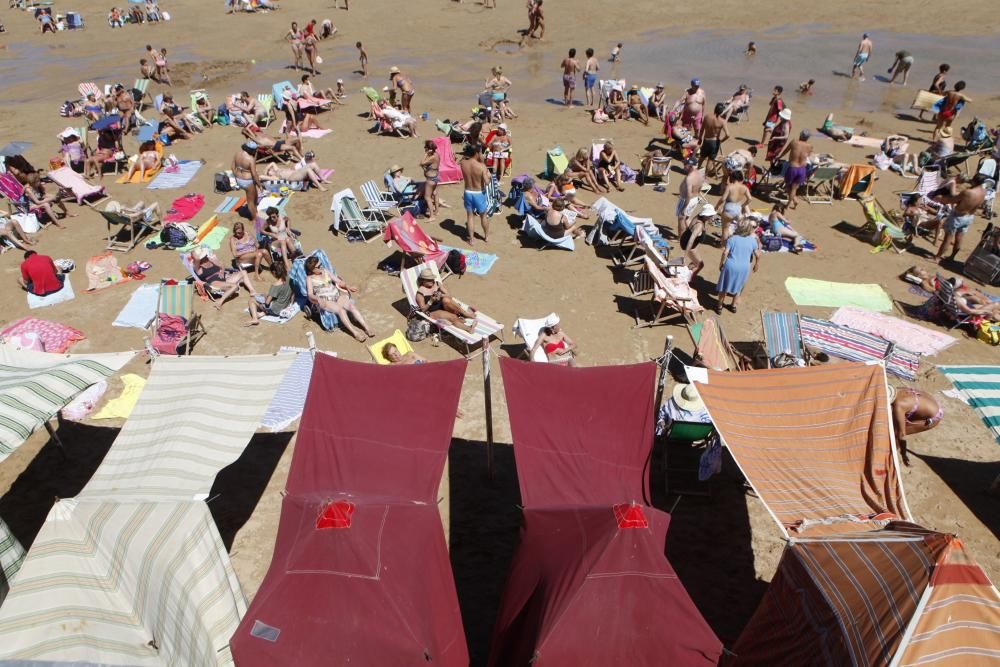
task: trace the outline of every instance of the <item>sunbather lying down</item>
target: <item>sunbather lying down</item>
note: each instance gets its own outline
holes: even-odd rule
[[[17,220],[10,217],[4,212],[0,211],[0,239],[8,241],[16,247],[22,250],[26,250],[37,243],[35,236],[25,232]]]
[[[956,297],[955,303],[959,310],[967,314],[981,316],[992,321],[1000,321],[1000,300],[996,300],[988,294],[968,285],[960,278],[956,276],[946,280],[952,283]],[[935,293],[938,288],[937,276],[917,266],[912,266],[903,277],[910,282],[915,282],[919,279],[919,286],[927,292]]]
[[[322,177],[318,167],[315,162],[306,160],[293,167],[269,163],[260,176],[262,181],[276,181],[281,180],[295,182],[309,182],[321,191],[326,191],[322,184],[330,182]]]
[[[819,129],[826,135],[837,141],[849,141],[854,135],[854,129],[844,126],[835,125],[833,122],[833,115],[831,112],[825,120],[824,125]]]

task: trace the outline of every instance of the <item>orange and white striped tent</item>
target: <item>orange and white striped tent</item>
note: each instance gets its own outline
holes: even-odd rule
[[[724,443],[786,537],[793,535],[806,536],[874,530],[893,520],[911,520],[898,474],[898,461],[893,442],[885,369],[879,364],[845,363],[819,367],[771,369],[740,373],[707,371],[707,382],[696,382],[697,388]]]

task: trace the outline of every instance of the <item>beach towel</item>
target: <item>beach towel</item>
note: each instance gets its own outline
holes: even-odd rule
[[[314,359],[312,353],[307,350],[300,350],[282,347],[282,351],[299,351],[295,360],[291,365],[282,380],[260,422],[261,426],[274,432],[283,430],[300,417],[303,411],[307,392],[310,383]]]
[[[785,282],[786,288],[797,305],[823,306],[832,308],[850,306],[873,311],[892,311],[892,300],[879,284],[860,284],[831,282],[804,278],[788,277]]]
[[[189,252],[196,247],[202,246],[217,250],[220,248],[223,240],[229,232],[229,229],[219,225],[217,216],[213,215],[210,219],[200,225],[197,230],[197,233],[194,239],[186,245],[175,249],[183,253]]]
[[[24,334],[36,334],[44,347],[44,351],[54,353],[65,353],[73,343],[86,338],[82,332],[78,330],[59,323],[32,317],[25,317],[9,325],[0,331],[0,338],[6,339]]]
[[[36,309],[51,306],[71,300],[75,298],[75,294],[72,287],[70,277],[67,275],[64,280],[64,286],[60,291],[46,296],[39,296],[31,293],[27,293],[27,302],[30,309]]]
[[[435,137],[433,140],[435,144],[437,153],[440,159],[439,166],[439,185],[461,182],[462,178],[461,170],[456,161],[452,149],[450,141],[448,137]]]
[[[19,570],[25,555],[23,547],[2,519],[0,519],[0,603],[2,603],[5,593],[9,588],[14,576]]]
[[[128,419],[146,383],[146,379],[136,374],[128,373],[122,375],[123,391],[115,398],[111,399],[96,413],[91,416],[93,420],[116,419]]]
[[[120,312],[112,324],[118,327],[126,327],[142,329],[147,329],[155,316],[159,300],[160,284],[145,284],[138,287],[133,293],[128,302]]]
[[[184,222],[190,220],[201,210],[204,205],[204,195],[194,193],[190,193],[173,201],[170,208],[166,213],[163,219],[164,223],[177,222]]]
[[[867,362],[885,360],[887,372],[907,380],[915,380],[919,367],[919,355],[896,345],[889,341],[876,335],[841,326],[830,321],[804,316],[800,316],[800,329],[804,343],[819,349],[833,356],[851,361]]]
[[[48,177],[61,188],[72,192],[77,204],[82,205],[87,199],[97,197],[104,196],[105,190],[104,186],[100,185],[95,185],[87,182],[82,175],[74,171],[69,167],[62,167],[48,172]]]
[[[880,149],[885,140],[879,138],[867,136],[854,135],[853,137],[846,142],[852,146],[859,147]]]
[[[100,290],[129,280],[123,274],[112,251],[107,251],[103,254],[91,257],[86,264],[85,270],[88,280],[88,291]]]
[[[168,189],[184,187],[195,175],[202,165],[202,161],[181,161],[177,165],[165,168],[160,173],[148,186],[149,189]]]
[[[227,196],[216,208],[214,212],[219,213],[225,213],[232,212],[237,210],[246,204],[246,198],[244,194],[239,196]]]
[[[121,184],[128,184],[149,183],[158,176],[162,169],[162,163],[161,166],[148,170],[143,173],[138,169],[132,173],[131,178],[127,174],[123,175],[116,179],[116,183]]]
[[[331,129],[311,129],[300,133],[302,136],[310,138],[321,138],[333,132]]]
[[[852,307],[845,307],[837,310],[830,319],[835,323],[879,336],[904,348],[923,355],[932,355],[945,349],[957,342],[956,339],[942,332],[933,330],[895,317]]]
[[[968,404],[973,407],[980,416],[985,425],[991,430],[998,443],[1000,443],[1000,366],[986,366],[962,365],[960,366],[938,366],[938,368],[968,400]]]
[[[485,253],[472,250],[457,248],[465,258],[466,262],[466,272],[478,275],[486,275],[498,259],[496,254]],[[445,252],[449,252],[455,248],[439,244],[439,248]]]
[[[107,390],[108,384],[106,380],[102,381],[92,385],[77,396],[64,407],[60,412],[61,418],[71,421],[79,422],[86,418],[96,407]]]
[[[286,323],[292,319],[301,311],[301,307],[297,302],[293,301],[293,303],[285,309],[280,312],[278,316],[272,315],[259,316],[260,321],[281,325]],[[249,314],[249,308],[245,311]]]

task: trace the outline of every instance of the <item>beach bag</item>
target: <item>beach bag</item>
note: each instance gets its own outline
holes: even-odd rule
[[[163,244],[170,248],[179,248],[187,245],[190,240],[184,229],[181,228],[180,225],[167,223],[163,228],[160,234],[160,239]]]
[[[464,275],[467,269],[466,258],[461,252],[455,249],[450,250],[446,259],[446,264],[452,272],[459,276]]]
[[[777,252],[781,250],[782,246],[782,241],[780,236],[771,235],[763,238],[763,247],[766,252]]]
[[[995,346],[1000,344],[1000,323],[997,323],[989,321],[984,321],[978,326],[977,333],[977,338],[982,341]]]
[[[221,104],[217,109],[216,116],[216,122],[220,125],[224,125],[228,126],[230,123],[230,113],[227,106],[225,104]]]
[[[175,315],[159,314],[158,327],[151,342],[153,349],[162,354],[177,355],[179,343],[187,333],[187,324],[185,318]]]
[[[414,317],[409,320],[405,334],[406,339],[412,342],[418,342],[424,340],[430,335],[431,327],[429,322],[418,317]]]
[[[214,175],[215,187],[215,191],[221,193],[229,192],[236,189],[231,181],[229,174],[226,172],[221,172]]]
[[[60,116],[65,117],[70,117],[75,115],[76,107],[75,103],[71,101],[65,101],[61,106],[59,112]]]

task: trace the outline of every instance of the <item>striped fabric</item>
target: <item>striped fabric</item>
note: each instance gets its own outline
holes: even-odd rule
[[[25,553],[20,543],[4,521],[0,518],[0,605],[3,601],[14,577],[20,568]]]
[[[18,447],[38,428],[44,424],[76,396],[90,386],[107,378],[134,357],[134,352],[88,355],[62,355],[22,350],[8,344],[0,344],[0,462]]]
[[[879,336],[841,326],[829,321],[803,316],[800,321],[802,339],[806,344],[814,346],[831,355],[847,360],[864,362],[886,360],[886,371],[907,380],[914,380],[919,369],[920,355],[897,346]]]
[[[735,374],[708,370],[708,382],[696,385],[716,427],[742,471],[786,536],[791,532],[805,535],[872,530],[892,519],[910,519],[898,476],[898,466],[892,441],[885,372],[879,364],[846,363],[827,366],[761,370]]]
[[[196,174],[202,166],[202,161],[180,161],[176,166],[176,170],[172,167],[168,167],[162,170],[148,186],[148,189],[168,189],[184,187]]]
[[[314,363],[313,356],[308,350],[301,350],[296,355],[295,361],[291,365],[281,382],[261,420],[261,425],[273,432],[284,430],[294,421],[300,417],[303,411]]]
[[[247,606],[206,503],[193,501],[166,502],[81,500],[61,500],[52,508],[0,611],[0,660],[101,664],[105,665],[206,667],[233,664],[227,644]]]
[[[252,436],[278,387],[295,358],[293,354],[232,357],[158,357],[136,406],[94,476],[78,497],[82,499],[123,500],[187,500],[207,495],[219,470],[236,460]]]
[[[192,284],[185,281],[173,285],[161,282],[160,290],[159,313],[162,314],[179,316],[190,320],[193,307],[193,298],[194,288]]]
[[[968,398],[970,404],[980,415],[984,423],[993,433],[998,442],[1000,442],[1000,366],[939,366],[938,369],[947,376],[954,386]]]
[[[701,323],[688,324],[689,333],[695,343],[696,355],[706,368],[718,371],[736,371],[741,370],[740,364],[730,344],[723,334],[721,326],[715,317],[708,317]]]
[[[772,359],[782,353],[790,354],[797,359],[803,359],[802,338],[799,329],[799,316],[797,312],[761,311],[761,317],[768,358]]]

